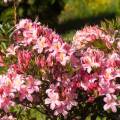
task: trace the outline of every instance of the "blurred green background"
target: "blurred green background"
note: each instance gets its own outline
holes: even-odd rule
[[[31,18],[32,20],[39,19],[40,22],[51,27],[64,36],[71,36],[74,32],[75,30],[80,28],[86,24],[99,24],[101,20],[108,19],[114,19],[115,17],[120,15],[120,0],[21,0],[21,2],[17,4],[17,16],[18,21],[20,18]],[[6,22],[12,23],[13,17],[13,12],[14,14],[13,7],[13,2],[5,4],[2,0],[0,0],[0,23],[8,23]]]

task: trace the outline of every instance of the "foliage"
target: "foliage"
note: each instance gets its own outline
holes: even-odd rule
[[[66,22],[78,19],[80,20],[83,19],[92,18],[109,16],[113,15],[119,15],[120,13],[120,0],[116,0],[114,3],[114,0],[75,0],[25,0],[21,0],[17,6],[17,10],[18,20],[21,18],[30,18],[34,20],[35,18],[39,18],[39,20],[43,23],[47,24],[54,27],[58,25],[57,24]],[[9,4],[4,4],[3,1],[0,1],[0,22],[4,23],[9,22],[9,24],[11,20],[11,24],[13,22],[12,20],[14,19],[13,14],[14,14],[13,3],[11,2],[7,3]]]
[[[120,2],[119,0],[116,0],[114,3],[114,0],[74,0],[76,1],[70,0],[66,0],[66,3],[64,9],[59,17],[60,24],[61,23],[66,22],[70,20],[81,19],[91,18],[93,17],[108,16],[115,14],[115,15],[119,14],[120,9],[119,11],[120,6],[119,2]]]
[[[16,3],[17,7],[17,14],[19,17],[18,19],[26,17],[28,17],[32,19],[37,18],[39,18],[41,22],[43,22],[50,25],[55,23],[57,21],[57,17],[60,13],[61,9],[64,7],[64,3],[63,0],[35,0],[21,0],[21,2]],[[13,22],[12,20],[14,19],[13,15],[14,13],[13,2],[8,2],[8,4],[3,3],[3,1],[0,1],[0,22],[6,23],[7,22],[11,23],[10,22],[10,21]]]

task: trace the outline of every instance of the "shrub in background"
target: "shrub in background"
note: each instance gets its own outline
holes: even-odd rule
[[[38,18],[42,21],[41,22],[51,25],[54,25],[57,21],[57,17],[60,13],[64,6],[64,4],[63,0],[57,1],[59,0],[26,0],[28,1],[22,0],[15,0],[17,7],[17,15],[20,17],[17,19],[21,18],[28,17],[32,19]],[[4,1],[0,1],[0,22],[4,23],[9,22],[11,21],[11,23],[13,22],[12,20],[14,19],[13,15],[14,13],[14,9],[13,4],[14,0],[6,0]]]
[[[76,1],[72,0],[38,0],[26,0],[28,1],[23,0],[19,0],[17,1],[22,1],[17,4],[17,13],[19,17],[18,19],[20,18],[24,18],[28,17],[34,20],[34,19],[38,17],[42,23],[48,24],[52,26],[57,28],[56,26],[57,24],[67,22],[71,20],[82,19],[90,18],[103,17],[114,15],[119,15],[120,11],[120,0],[116,0],[114,3],[114,0],[75,0]],[[13,20],[13,14],[14,12],[13,7],[12,0],[9,0],[12,2],[7,2],[10,4],[4,4],[3,1],[0,1],[0,22],[5,22],[3,23],[9,22]]]
[[[70,20],[81,19],[100,17],[104,16],[104,17],[106,16],[117,15],[119,12],[120,5],[119,0],[116,0],[114,3],[114,0],[108,0],[110,1],[106,0],[74,0],[76,1],[70,0],[66,0],[66,3],[64,9],[62,11],[60,17],[59,15],[59,19],[60,23],[66,22]]]

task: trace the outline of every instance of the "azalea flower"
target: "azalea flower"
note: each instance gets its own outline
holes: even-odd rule
[[[4,61],[2,56],[0,54],[0,67],[4,67],[5,65]]]
[[[101,51],[95,49],[87,48],[87,51],[83,53],[82,57],[81,58],[81,63],[83,67],[83,69],[87,70],[88,74],[89,73],[91,72],[93,68],[99,68],[101,65],[103,60],[104,60],[103,56],[104,58],[104,53]]]
[[[36,45],[33,46],[33,49],[37,49],[38,53],[42,53],[44,48],[48,47],[47,46],[46,39],[45,37],[41,37],[37,40]]]
[[[7,57],[11,55],[16,55],[16,51],[18,50],[19,46],[14,46],[13,44],[8,47],[6,57]]]
[[[28,29],[32,28],[32,21],[29,19],[24,19],[20,20],[20,21],[16,26],[17,29],[23,29],[21,28]]]
[[[17,76],[15,77],[13,82],[14,90],[16,91],[20,91],[20,90],[22,86],[25,82],[23,76],[19,75],[15,75]]]
[[[95,41],[100,39],[101,40],[105,43],[108,48],[111,48],[111,44],[113,44],[114,40],[113,38],[112,40],[112,37],[104,32],[104,31],[97,26],[86,26],[81,30],[77,31],[73,38],[72,44],[75,49],[77,50],[83,48],[89,43],[93,43]]]
[[[89,104],[95,102],[93,101],[99,97],[101,97],[105,103],[103,107],[105,111],[112,110],[112,112],[116,112],[119,104],[120,103],[117,97],[118,97],[120,88],[119,80],[120,76],[120,64],[119,43],[106,32],[97,26],[89,26],[85,27],[81,30],[77,31],[73,38],[72,44],[65,43],[60,35],[51,29],[42,25],[36,21],[32,22],[31,20],[27,19],[22,19],[15,27],[15,29],[12,35],[13,43],[9,45],[8,49],[6,50],[7,54],[6,56],[1,56],[0,59],[1,67],[7,65],[8,70],[0,75],[0,109],[6,112],[9,112],[9,108],[15,105],[20,104],[25,101],[29,107],[34,107],[31,105],[36,105],[36,107],[44,107],[44,104],[49,107],[50,107],[52,116],[63,116],[67,119],[67,115],[72,108],[82,103],[85,105],[89,102]],[[103,49],[95,44],[99,43],[99,42],[105,45]],[[81,99],[81,95],[85,95],[85,100]],[[45,103],[41,103],[41,99],[43,102]],[[4,62],[8,62],[7,64]]]
[[[54,113],[55,116],[56,114],[56,116],[60,114],[61,114],[65,117],[66,117],[68,113],[66,109],[66,105],[65,107],[64,103],[60,102],[62,103],[58,106],[57,107]]]
[[[64,67],[66,64],[70,59],[71,58],[64,53],[58,53],[56,56],[57,61],[59,61]]]
[[[113,111],[111,112],[116,112],[117,110],[117,108],[116,108],[118,104],[117,103],[116,101],[117,99],[116,95],[113,95],[107,94],[105,98],[104,97],[104,102],[107,104],[104,105],[104,109],[105,111],[111,109]]]
[[[19,51],[17,55],[18,59],[18,69],[20,69],[20,71],[23,71],[27,69],[29,65],[32,55],[32,53],[28,51],[24,50],[23,51]]]
[[[120,40],[117,44],[117,47],[120,51]]]
[[[50,92],[48,95],[49,98],[46,98],[45,100],[45,104],[50,104],[50,107],[53,111],[55,109],[56,105],[59,105],[60,104],[59,97],[58,93],[54,92]]]
[[[6,115],[2,117],[1,120],[16,120],[16,118],[15,118],[11,115],[8,116]]]

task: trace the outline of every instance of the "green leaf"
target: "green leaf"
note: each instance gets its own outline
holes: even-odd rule
[[[107,120],[107,117],[103,117],[102,120]]]
[[[33,118],[37,120],[45,120],[46,118],[46,116],[35,109],[31,109],[30,112],[31,118]]]
[[[100,116],[97,116],[96,120],[101,120]]]
[[[1,42],[2,48],[5,50],[7,48],[5,42]]]
[[[85,120],[91,120],[91,116],[89,116],[91,115],[87,116]]]

